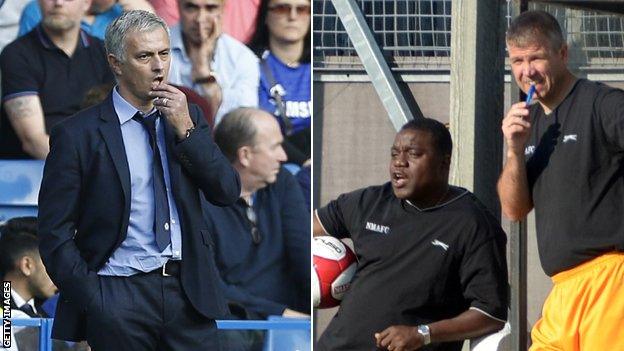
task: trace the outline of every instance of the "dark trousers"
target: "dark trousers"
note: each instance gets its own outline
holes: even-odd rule
[[[171,276],[166,277],[156,272],[125,277],[99,276],[100,296],[96,296],[87,309],[87,341],[94,351],[109,351],[176,350],[219,350],[218,334],[214,320],[202,316],[194,309],[184,293],[178,277]]]

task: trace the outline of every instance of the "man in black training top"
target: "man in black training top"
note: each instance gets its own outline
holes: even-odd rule
[[[314,219],[314,235],[328,235],[352,239],[359,263],[350,290],[345,294],[339,311],[321,337],[315,350],[399,350],[462,350],[462,340],[475,337],[501,329],[507,316],[507,271],[505,259],[506,236],[497,221],[473,195],[465,189],[448,185],[448,177],[452,146],[450,134],[443,124],[431,119],[409,121],[398,133],[391,149],[390,182],[344,194],[316,211]]]
[[[533,84],[535,91],[532,97],[537,103],[529,106],[524,102],[513,103],[501,125],[507,146],[506,162],[498,184],[502,211],[510,220],[521,220],[534,208],[539,256],[542,267],[553,282],[553,287],[543,307],[540,320],[533,326],[531,351],[549,350],[624,350],[624,215],[624,91],[576,77],[567,69],[568,49],[560,25],[552,15],[542,11],[527,11],[512,21],[505,37],[512,73],[519,88],[528,94]]]

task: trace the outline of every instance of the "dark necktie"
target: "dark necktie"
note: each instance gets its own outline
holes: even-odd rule
[[[40,316],[35,312],[33,308],[30,304],[27,303],[18,308],[21,311],[25,313],[30,317],[32,318],[36,318]]]
[[[150,144],[153,154],[153,177],[154,199],[154,230],[158,248],[161,252],[170,244],[170,225],[169,208],[164,177],[164,173],[157,141],[156,125],[156,121],[160,114],[157,112],[145,117],[138,111],[132,118],[141,123],[148,132],[150,139]]]

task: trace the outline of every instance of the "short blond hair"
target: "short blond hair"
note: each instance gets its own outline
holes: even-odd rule
[[[546,44],[553,50],[560,50],[566,43],[561,28],[557,20],[547,12],[534,10],[536,11],[528,11],[521,14],[512,21],[506,33],[506,44],[518,47],[526,47],[538,43]]]

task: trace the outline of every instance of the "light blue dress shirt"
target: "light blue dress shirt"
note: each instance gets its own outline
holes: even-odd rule
[[[148,272],[160,267],[169,259],[178,260],[182,259],[182,252],[181,231],[177,208],[171,190],[171,183],[166,150],[165,134],[162,117],[156,122],[157,140],[163,167],[170,211],[170,222],[171,244],[161,253],[157,247],[153,228],[154,222],[154,199],[152,167],[153,156],[149,141],[149,134],[140,123],[132,119],[138,110],[123,98],[118,92],[116,87],[113,91],[113,105],[119,120],[130,173],[131,187],[131,199],[129,224],[126,238],[113,253],[107,262],[98,273],[99,275],[128,276],[141,272]],[[148,115],[157,111],[153,110]]]
[[[224,33],[218,37],[211,67],[222,92],[222,101],[215,118],[215,124],[219,123],[224,114],[238,107],[258,107],[259,65],[259,60],[245,45],[228,35]],[[203,89],[200,84],[194,84],[191,76],[192,68],[192,63],[185,49],[180,25],[170,29],[171,52],[172,60],[169,75],[169,83],[185,86],[194,90],[199,94],[203,96]]]

